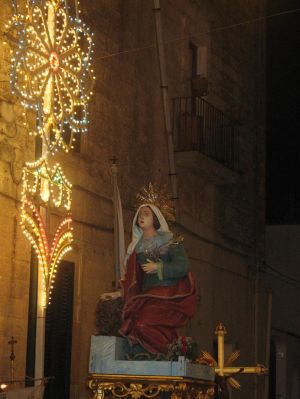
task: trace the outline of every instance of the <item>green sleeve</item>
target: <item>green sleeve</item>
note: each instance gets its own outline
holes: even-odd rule
[[[188,261],[186,253],[183,246],[179,243],[180,244],[172,244],[169,249],[169,261],[162,261],[162,273],[163,279],[176,279],[181,278],[187,275],[188,271]]]

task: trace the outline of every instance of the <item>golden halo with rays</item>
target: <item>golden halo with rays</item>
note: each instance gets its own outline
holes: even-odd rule
[[[136,196],[135,207],[138,208],[144,204],[151,204],[159,208],[165,218],[167,222],[174,223],[176,219],[175,216],[175,209],[171,199],[170,198],[170,194],[167,190],[165,185],[161,186],[156,183],[152,184],[151,181],[148,186],[144,186]]]

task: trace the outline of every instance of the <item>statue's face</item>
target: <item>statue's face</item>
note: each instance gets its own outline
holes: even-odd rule
[[[153,227],[153,214],[151,209],[147,206],[140,208],[138,215],[138,223],[139,227],[143,230],[146,230]]]

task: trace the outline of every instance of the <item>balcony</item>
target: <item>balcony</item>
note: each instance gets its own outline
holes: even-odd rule
[[[175,150],[179,152],[197,151],[214,160],[226,167],[234,171],[239,171],[239,165],[238,128],[225,114],[200,97],[179,97],[173,99],[173,129]]]

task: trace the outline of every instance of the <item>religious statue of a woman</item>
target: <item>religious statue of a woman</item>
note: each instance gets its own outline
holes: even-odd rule
[[[133,348],[133,353],[146,352],[154,354],[167,354],[169,345],[179,336],[179,330],[194,313],[196,305],[195,286],[193,276],[189,271],[188,260],[181,240],[177,240],[171,231],[161,209],[149,199],[140,205],[134,217],[132,227],[132,238],[127,250],[125,279],[123,281],[123,298],[124,304],[122,314],[122,323],[119,333],[128,338]]]

